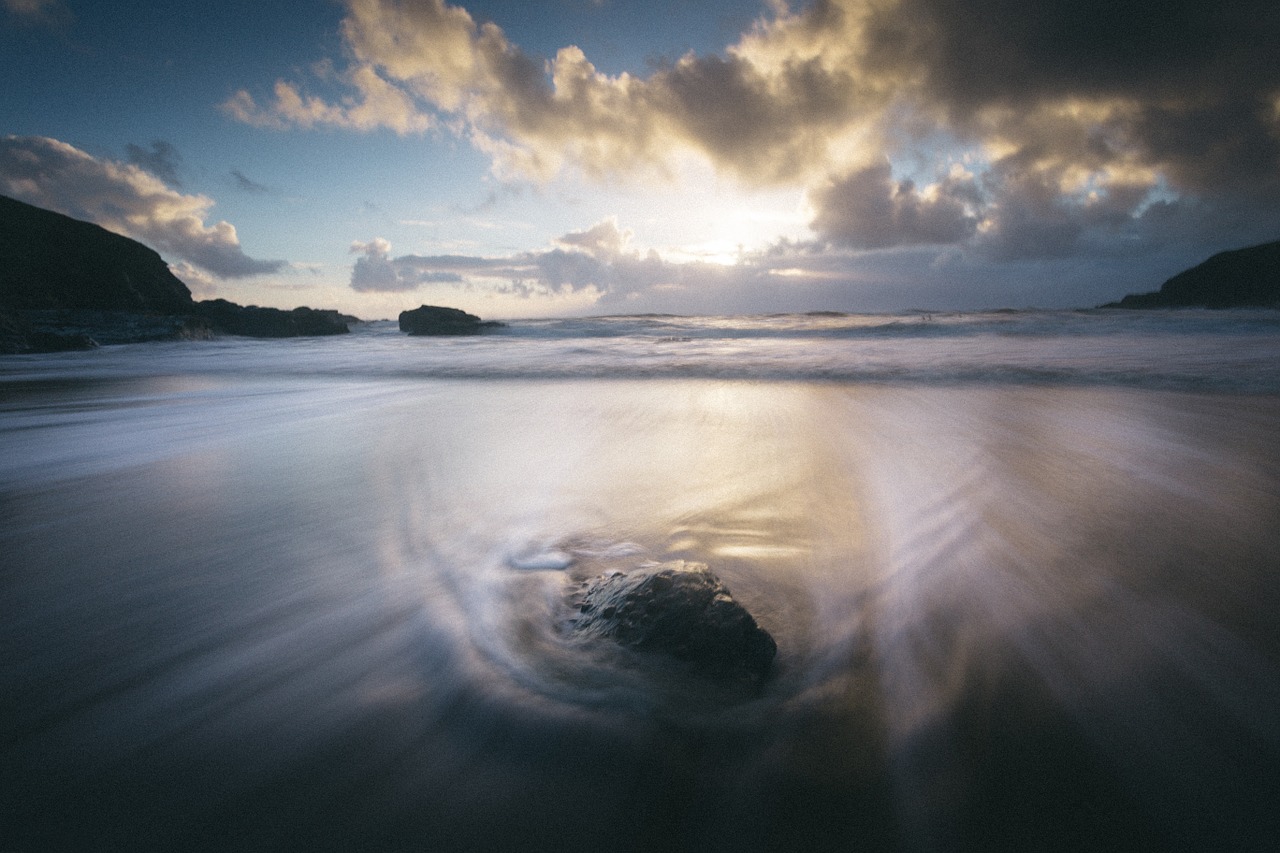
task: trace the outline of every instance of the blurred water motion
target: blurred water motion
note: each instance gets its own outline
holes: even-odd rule
[[[0,849],[728,850],[1273,849],[1280,841],[1280,631],[1280,460],[1275,441],[1280,399],[1086,387],[908,387],[737,381],[452,381],[185,374],[179,377],[7,383],[0,412],[0,552],[3,556]],[[721,691],[624,650],[575,646],[553,620],[566,574],[651,560],[706,561],[779,643],[775,674],[759,692]]]

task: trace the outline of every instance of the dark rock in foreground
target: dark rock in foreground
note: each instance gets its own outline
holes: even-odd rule
[[[416,309],[401,312],[399,316],[399,327],[401,331],[411,335],[443,336],[448,335],[476,335],[486,329],[500,327],[505,324],[493,321],[482,321],[479,317],[457,309],[445,307],[423,305]]]
[[[694,664],[709,674],[731,677],[764,678],[776,654],[776,642],[732,596],[719,578],[701,563],[676,561],[639,568],[626,573],[607,573],[581,583],[569,596],[569,605],[579,612],[571,628],[577,634],[607,637],[624,646],[644,651],[663,653]]]
[[[1218,253],[1202,263],[1167,280],[1158,292],[1128,295],[1119,301],[1102,306],[1108,308],[1136,308],[1189,307],[1224,308],[1235,307],[1280,307],[1280,240],[1254,247]]]

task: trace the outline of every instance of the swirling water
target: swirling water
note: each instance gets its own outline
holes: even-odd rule
[[[493,336],[453,340],[402,337],[391,324],[371,324],[342,339],[155,344],[0,360],[1,760],[0,850],[713,850],[1274,849],[1280,841],[1280,471],[1280,316],[1273,312],[1107,312],[621,318],[516,322]],[[779,642],[774,674],[759,688],[711,681],[662,659],[575,640],[557,618],[568,580],[653,559],[706,561]]]

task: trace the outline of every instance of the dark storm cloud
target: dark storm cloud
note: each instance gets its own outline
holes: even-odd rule
[[[846,69],[829,67],[816,57],[789,59],[767,72],[742,57],[686,57],[652,79],[655,100],[666,118],[687,139],[724,166],[748,178],[769,181],[787,180],[803,174],[811,161],[825,159],[829,135],[848,123],[860,99],[852,76]]]
[[[1229,0],[1219,3],[1153,0],[1117,3],[1106,0],[1050,0],[1034,3],[1015,0],[906,0],[873,13],[869,27],[868,66],[923,76],[923,95],[946,114],[957,129],[980,138],[995,133],[1016,144],[1034,139],[1034,120],[1048,105],[1075,102],[1114,106],[1105,117],[1087,110],[1082,123],[1107,125],[1122,138],[1129,153],[1191,191],[1213,193],[1225,189],[1280,193],[1280,116],[1276,116],[1280,86],[1280,5],[1270,0]]]
[[[936,99],[960,112],[998,103],[1025,105],[1045,98],[1135,96],[1147,99],[1272,94],[1280,75],[1273,50],[1280,33],[1280,6],[1269,0],[1228,0],[1216,2],[1177,0],[1040,0],[904,0],[879,7],[870,17],[868,53],[871,67],[892,67],[925,72],[926,86]]]
[[[957,243],[969,237],[975,230],[977,218],[965,202],[975,202],[978,197],[971,176],[942,181],[927,195],[921,193],[911,181],[893,181],[888,160],[836,179],[814,191],[810,197],[817,211],[811,226],[822,236],[838,244],[855,248],[883,248],[901,245]]]

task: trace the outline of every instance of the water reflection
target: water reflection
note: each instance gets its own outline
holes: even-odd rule
[[[258,380],[148,390],[145,433],[117,388],[74,387],[7,402],[0,428],[41,464],[7,461],[0,470],[5,597],[0,609],[6,691],[2,831],[20,849],[901,849],[1264,848],[1280,836],[1270,805],[1280,791],[1275,559],[1280,538],[1280,470],[1272,441],[1280,410],[1275,400],[1062,389],[873,389],[828,385],[685,382],[287,383]],[[648,559],[706,561],[780,644],[773,677],[756,693],[710,690],[655,661],[567,642],[555,619],[566,580]],[[96,410],[92,432],[72,411]],[[104,454],[78,443],[94,434]]]

